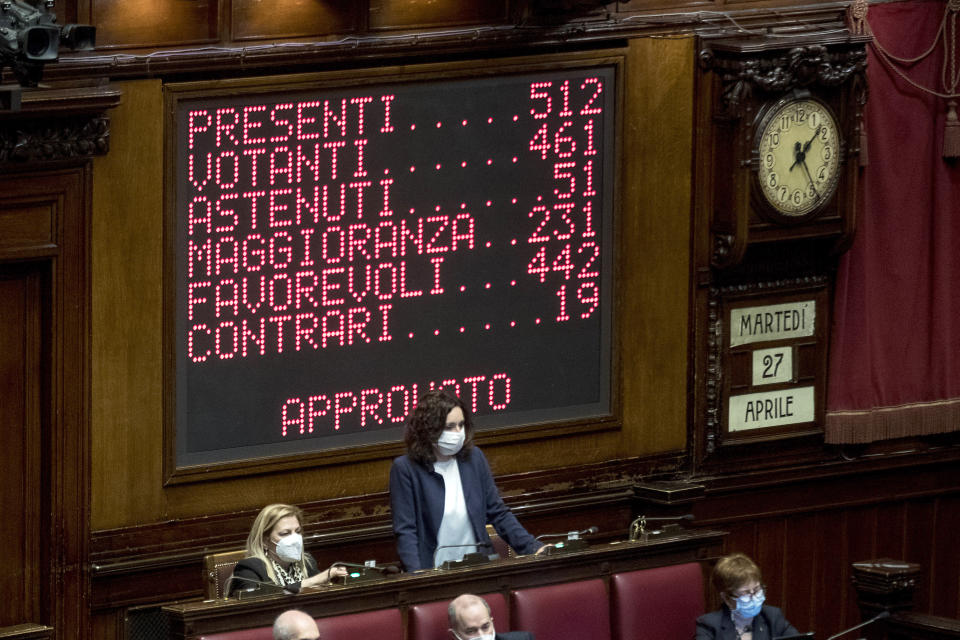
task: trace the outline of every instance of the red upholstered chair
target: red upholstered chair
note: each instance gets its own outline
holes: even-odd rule
[[[361,640],[367,638],[376,638],[380,640],[402,640],[403,634],[401,614],[397,608],[316,619],[321,639],[326,640]],[[201,640],[272,640],[272,627],[261,627],[260,628],[240,630],[202,636]]]
[[[450,601],[443,601],[414,605],[408,609],[409,626],[408,640],[450,640],[447,608]],[[481,595],[490,606],[495,626],[498,631],[506,631],[510,629],[510,620],[509,611],[504,595],[497,593]]]
[[[704,586],[701,566],[697,562],[616,574],[612,576],[610,585],[611,591],[613,640],[672,640],[693,638],[696,618],[704,613]]]
[[[386,609],[374,611],[316,619],[322,640],[359,640],[369,638],[376,638],[380,640],[402,640],[403,636],[402,618],[399,609]]]
[[[272,640],[272,627],[259,627],[259,628],[239,630],[201,636],[199,640]]]
[[[603,581],[597,579],[588,581],[559,584],[543,587],[513,591],[512,624],[514,629],[532,632],[536,638],[547,640],[610,640],[609,601]]]

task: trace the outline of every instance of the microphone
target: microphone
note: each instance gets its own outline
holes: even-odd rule
[[[849,628],[831,636],[826,640],[833,640],[850,632],[859,629],[879,620],[890,616],[890,611],[884,610],[872,618],[866,621]]]
[[[536,540],[540,541],[545,538],[552,538],[563,537],[569,540],[577,540],[582,535],[589,535],[598,533],[600,529],[596,526],[592,526],[580,531],[572,531],[565,533],[549,533],[536,536]]]
[[[233,581],[242,581],[254,586],[248,589],[242,590],[238,589],[237,596],[239,599],[241,593],[259,592],[268,593],[278,593],[295,594],[297,592],[271,582],[267,582],[234,574],[229,577],[224,586],[224,594],[230,594],[230,586]],[[229,595],[224,596],[229,598]]]
[[[641,515],[634,519],[630,525],[629,530],[629,541],[635,541],[639,540],[646,541],[650,535],[657,535],[671,533],[675,533],[681,529],[679,522],[683,520],[692,521],[694,518],[693,514],[685,514],[680,516],[664,517],[649,517]],[[652,521],[657,521],[672,522],[673,524],[666,526],[662,530],[646,531],[646,523]]]
[[[393,565],[360,564],[343,562],[333,562],[331,566],[342,566],[351,568],[370,569],[385,574],[392,574],[399,573],[400,569]]]
[[[580,531],[572,531],[562,534],[542,534],[535,538],[539,541],[546,538],[562,537],[566,539],[555,543],[550,543],[546,549],[541,553],[544,555],[554,555],[558,553],[562,553],[580,551],[586,549],[588,545],[587,541],[580,536],[594,534],[599,531],[598,527],[592,526]]]
[[[395,574],[401,572],[398,567],[391,565],[377,565],[372,561],[368,564],[362,564],[343,562],[338,561],[333,563],[330,567],[342,566],[356,571],[348,571],[345,576],[332,576],[330,582],[337,581],[342,584],[348,584],[349,582],[373,580],[381,578],[388,574]]]
[[[465,554],[461,560],[451,560],[445,561],[439,568],[437,565],[437,557],[439,552],[444,549],[472,547],[478,547],[483,546],[492,549],[492,543],[484,541],[471,544],[443,545],[437,547],[433,556],[433,562],[434,568],[448,569],[463,566],[468,566],[485,563],[490,561],[499,559],[499,555],[495,554],[489,555],[484,554],[479,551]]]

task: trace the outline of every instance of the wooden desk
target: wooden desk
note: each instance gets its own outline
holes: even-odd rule
[[[583,551],[547,556],[524,556],[461,569],[423,571],[343,586],[333,585],[304,591],[296,595],[278,595],[190,602],[167,606],[162,609],[169,616],[171,639],[191,640],[206,634],[271,625],[275,617],[284,610],[295,607],[319,618],[379,609],[396,608],[403,610],[409,605],[451,599],[464,592],[480,594],[498,592],[508,595],[510,590],[597,578],[606,578],[615,573],[709,559],[719,555],[725,531],[693,530],[640,542],[623,541],[593,546]]]
[[[960,620],[906,611],[901,611],[880,622],[881,636],[885,640],[943,640],[960,638]]]
[[[29,623],[0,628],[0,638],[20,640],[39,640],[52,638],[54,629],[44,625]]]

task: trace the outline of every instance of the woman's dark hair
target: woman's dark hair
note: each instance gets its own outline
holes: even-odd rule
[[[434,446],[445,428],[447,415],[456,407],[460,408],[464,415],[465,427],[465,438],[463,447],[457,455],[458,459],[463,460],[467,458],[472,447],[474,430],[470,411],[464,403],[457,397],[441,390],[432,390],[423,395],[408,418],[404,438],[407,449],[407,455],[414,461],[421,464],[429,464],[435,462],[437,458]]]

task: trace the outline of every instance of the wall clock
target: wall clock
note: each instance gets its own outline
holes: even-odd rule
[[[797,222],[808,220],[820,213],[832,199],[838,187],[843,146],[837,120],[828,105],[804,92],[796,92],[770,105],[763,114],[755,136],[757,186],[762,205],[776,221]]]
[[[690,442],[697,474],[770,468],[784,455],[795,461],[822,457],[833,277],[838,258],[852,240],[855,227],[863,107],[866,101],[866,45],[870,39],[847,32],[841,24],[798,32],[769,30],[701,40],[695,124],[693,255],[695,266],[695,425]]]
[[[856,218],[856,187],[859,168],[859,134],[866,95],[866,38],[836,31],[775,37],[752,36],[706,39],[700,51],[701,75],[698,92],[695,194],[696,214],[711,231],[703,250],[709,251],[709,268],[723,270],[750,262],[783,263],[783,246],[811,245],[798,249],[803,256],[835,255],[851,242]]]

